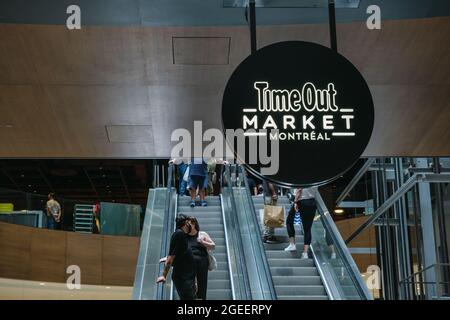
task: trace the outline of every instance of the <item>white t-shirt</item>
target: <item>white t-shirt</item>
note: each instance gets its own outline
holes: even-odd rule
[[[301,188],[301,189],[302,191],[300,200],[313,199],[315,199],[318,191],[318,188],[316,187],[312,187],[308,188]],[[298,189],[295,189],[295,196],[300,189],[300,188],[296,188]]]
[[[53,216],[57,216],[61,209],[60,205],[56,200],[52,199],[52,200],[47,201],[47,207],[49,211],[50,211]]]

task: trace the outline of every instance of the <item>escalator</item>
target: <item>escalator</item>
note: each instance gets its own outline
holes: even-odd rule
[[[279,228],[275,229],[275,235],[280,243],[274,244],[265,243],[264,246],[267,259],[269,264],[277,299],[282,300],[328,300],[328,295],[324,286],[318,270],[313,259],[300,260],[300,256],[303,249],[303,237],[301,227],[296,225],[296,239],[297,251],[284,251],[284,248],[288,245],[289,241],[285,228]],[[260,214],[264,207],[264,198],[261,196],[252,196],[253,201],[257,216]],[[290,207],[290,203],[287,197],[281,197],[277,203],[277,205],[285,207],[287,213]]]
[[[299,259],[300,247],[304,244],[301,229],[297,230],[297,253],[290,253],[283,250],[287,243],[263,244],[261,236],[261,224],[258,210],[264,206],[262,197],[251,198],[244,168],[240,166],[225,166],[221,181],[221,196],[207,198],[208,207],[189,207],[190,198],[177,196],[174,186],[173,166],[169,167],[168,188],[150,189],[143,230],[133,292],[133,299],[168,300],[177,298],[170,280],[165,285],[156,285],[155,280],[162,271],[163,266],[158,263],[159,259],[167,254],[171,234],[175,228],[175,218],[178,213],[194,216],[198,219],[201,230],[208,232],[216,243],[214,254],[218,262],[218,268],[209,273],[207,299],[257,300],[294,299],[302,300],[351,299],[361,300],[372,299],[353,260],[321,198],[317,199],[318,213],[313,224],[313,242],[311,246],[311,259],[303,260]],[[276,229],[276,236],[287,242],[285,229]],[[330,240],[336,253],[336,259],[330,259]],[[288,198],[280,198],[279,204],[289,207]],[[168,279],[172,278],[169,272]]]
[[[233,300],[250,299],[250,289],[245,267],[243,247],[233,215],[232,201],[225,195],[206,198],[207,203],[206,207],[197,206],[190,208],[190,197],[177,195],[174,185],[174,168],[170,165],[168,176],[168,188],[162,188],[150,189],[143,229],[133,291],[133,300],[178,300],[177,294],[173,287],[170,271],[167,277],[168,281],[164,284],[156,284],[155,279],[162,273],[163,265],[159,263],[159,259],[167,255],[171,235],[175,229],[175,218],[177,214],[185,214],[197,218],[201,230],[207,232],[216,243],[216,247],[213,253],[217,261],[217,269],[209,272],[208,283],[207,300]]]

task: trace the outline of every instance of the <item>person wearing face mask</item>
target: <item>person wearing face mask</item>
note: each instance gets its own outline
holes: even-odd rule
[[[165,283],[167,279],[167,275],[171,267],[173,266],[172,279],[178,294],[180,300],[194,300],[195,295],[194,290],[195,273],[194,266],[194,258],[191,249],[188,244],[188,235],[191,231],[191,225],[186,215],[179,214],[176,219],[176,231],[172,234],[170,243],[169,252],[166,258],[161,259],[160,262],[165,262],[163,274],[157,278],[157,283]]]
[[[206,232],[200,230],[198,220],[194,217],[188,217],[192,227],[191,231],[188,236],[188,244],[192,251],[194,258],[194,265],[196,281],[196,298],[202,300],[206,300],[207,294],[207,288],[209,265],[208,250],[215,250],[215,243]]]

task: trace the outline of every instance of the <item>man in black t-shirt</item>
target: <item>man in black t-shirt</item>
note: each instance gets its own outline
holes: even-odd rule
[[[179,296],[181,300],[194,300],[194,282],[195,278],[193,254],[188,245],[188,240],[187,236],[191,230],[191,226],[187,216],[182,214],[177,216],[176,223],[176,231],[172,234],[170,244],[169,252],[165,263],[165,267],[162,276],[158,277],[157,283],[165,283],[167,275],[172,265],[173,266],[172,279]]]

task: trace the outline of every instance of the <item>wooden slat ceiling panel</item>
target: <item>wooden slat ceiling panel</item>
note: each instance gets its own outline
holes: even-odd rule
[[[249,53],[249,35],[247,27],[169,27],[151,28],[129,27],[85,27],[80,31],[69,31],[61,26],[21,25],[0,25],[0,124],[13,124],[13,128],[0,127],[0,157],[168,157],[171,149],[170,136],[175,128],[193,128],[193,120],[203,120],[204,129],[221,126],[220,115],[222,93],[227,80],[233,70]],[[450,97],[450,41],[450,17],[416,20],[384,21],[380,31],[370,31],[361,22],[338,25],[338,50],[357,66],[370,85],[374,98],[376,110],[375,131],[364,155],[450,155]],[[229,65],[178,65],[173,63],[172,37],[231,37]],[[264,26],[258,28],[259,47],[282,40],[304,40],[329,45],[328,25],[299,25],[295,26]],[[153,143],[109,143],[105,128],[109,125],[150,125],[153,131]],[[202,54],[202,47],[190,46],[186,55]]]

